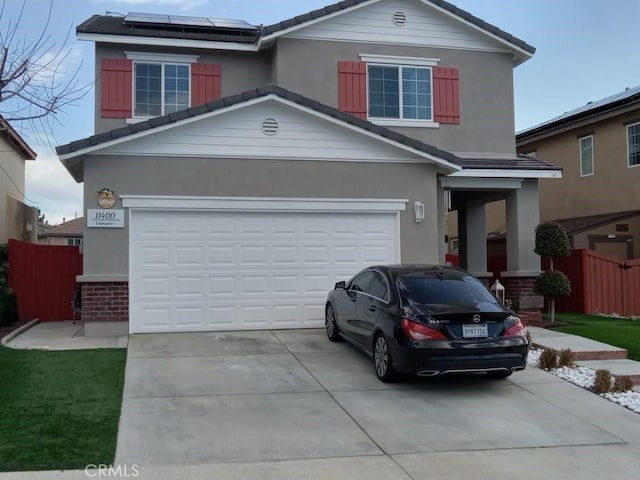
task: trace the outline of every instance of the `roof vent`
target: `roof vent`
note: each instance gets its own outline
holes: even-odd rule
[[[407,21],[407,17],[405,13],[401,11],[398,11],[393,14],[392,20],[393,22],[396,26],[403,26],[405,25]]]
[[[275,136],[278,131],[279,127],[279,125],[276,119],[272,118],[266,118],[262,123],[262,128],[261,126],[262,132],[266,135],[273,136],[274,134]]]

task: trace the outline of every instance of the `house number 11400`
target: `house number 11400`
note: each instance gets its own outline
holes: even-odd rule
[[[124,228],[124,209],[107,210],[101,209],[88,209],[87,214],[87,228]]]

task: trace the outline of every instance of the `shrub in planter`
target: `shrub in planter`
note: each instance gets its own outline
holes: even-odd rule
[[[540,356],[539,361],[539,368],[546,370],[551,370],[549,369],[557,368],[558,362],[558,355],[556,351],[552,349],[544,349]]]
[[[613,390],[614,392],[618,392],[623,393],[634,389],[634,384],[630,377],[626,375],[616,376],[614,383]]]
[[[573,354],[571,350],[572,349],[562,349],[560,352],[558,361],[558,365],[561,367],[571,367],[574,365],[573,358]]]
[[[611,391],[612,385],[612,377],[610,371],[605,369],[598,369],[595,373],[595,377],[594,384],[592,388],[592,391],[597,394],[601,394],[606,393]]]

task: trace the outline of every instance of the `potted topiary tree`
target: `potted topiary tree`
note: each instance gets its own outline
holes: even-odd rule
[[[536,227],[535,236],[535,253],[544,257],[549,257],[550,263],[550,270],[542,273],[536,280],[535,285],[535,290],[537,294],[542,295],[549,298],[550,322],[555,322],[555,298],[559,296],[568,296],[571,292],[570,283],[566,275],[562,272],[554,270],[553,259],[557,257],[569,255],[570,244],[568,236],[564,228],[559,223],[546,221],[541,223]]]

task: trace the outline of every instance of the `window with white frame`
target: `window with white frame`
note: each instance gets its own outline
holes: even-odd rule
[[[69,246],[81,246],[82,244],[82,240],[81,238],[73,237],[68,237],[64,240],[66,240],[66,244]]]
[[[627,126],[627,152],[628,166],[630,167],[640,165],[640,122]]]
[[[433,121],[432,97],[432,75],[431,68],[427,66],[381,65],[369,64],[367,68],[368,80],[368,112],[370,118]]]
[[[134,117],[151,117],[164,115],[190,107],[190,66],[186,64],[178,64],[135,61],[134,66]]]
[[[593,139],[592,135],[579,138],[580,154],[580,170],[581,176],[593,175],[594,171]]]

